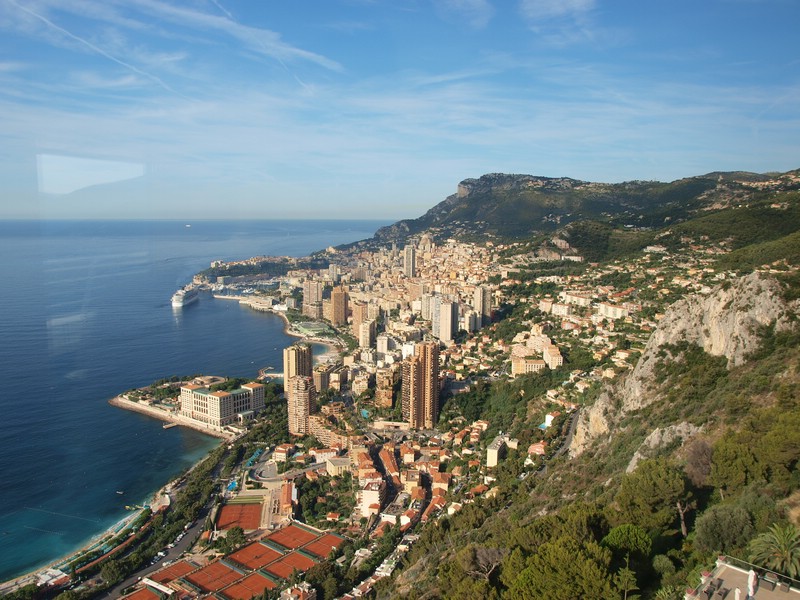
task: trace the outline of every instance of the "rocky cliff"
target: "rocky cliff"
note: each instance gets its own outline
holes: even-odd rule
[[[641,409],[661,400],[655,381],[655,371],[659,353],[665,346],[686,342],[698,346],[710,355],[727,357],[729,368],[744,363],[748,355],[757,349],[760,343],[759,331],[762,327],[774,323],[777,332],[791,327],[798,311],[798,302],[787,303],[783,298],[782,286],[774,277],[757,271],[744,277],[720,284],[707,295],[694,295],[678,301],[669,308],[650,338],[640,359],[629,375],[616,386],[601,395],[592,406],[582,412],[570,447],[570,456],[578,456],[594,441],[608,434],[624,415]]]

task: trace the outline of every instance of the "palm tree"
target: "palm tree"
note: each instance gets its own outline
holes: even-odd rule
[[[777,524],[773,524],[766,533],[761,534],[752,541],[750,547],[750,557],[753,562],[793,578],[797,578],[800,573],[800,531],[793,525],[789,524],[783,527]]]

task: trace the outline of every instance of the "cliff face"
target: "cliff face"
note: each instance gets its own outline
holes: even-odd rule
[[[708,296],[696,295],[682,299],[671,306],[650,338],[640,359],[628,376],[613,389],[601,395],[593,405],[582,412],[570,448],[570,456],[577,456],[595,440],[609,433],[616,422],[626,414],[640,409],[660,400],[654,379],[659,350],[665,345],[686,341],[701,348],[710,355],[727,357],[729,368],[744,363],[747,355],[759,347],[759,328],[774,323],[778,332],[791,326],[791,318],[797,311],[797,303],[788,304],[782,299],[780,283],[771,276],[756,272],[731,282],[726,282],[716,287]]]

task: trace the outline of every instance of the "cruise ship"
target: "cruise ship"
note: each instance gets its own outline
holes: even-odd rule
[[[179,289],[172,297],[171,300],[172,306],[177,308],[185,306],[195,301],[199,298],[197,289],[188,285],[187,287]]]

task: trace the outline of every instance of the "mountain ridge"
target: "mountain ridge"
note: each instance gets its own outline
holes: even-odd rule
[[[490,238],[519,239],[535,233],[551,232],[568,223],[588,219],[635,226],[656,227],[685,219],[694,213],[724,208],[738,201],[745,201],[761,191],[786,191],[800,189],[800,169],[783,173],[717,172],[683,178],[670,182],[635,180],[618,183],[589,182],[567,177],[551,177],[523,174],[490,173],[460,181],[455,192],[416,219],[405,219],[379,229],[372,239],[379,243],[403,243],[429,229],[440,238],[482,236]]]

